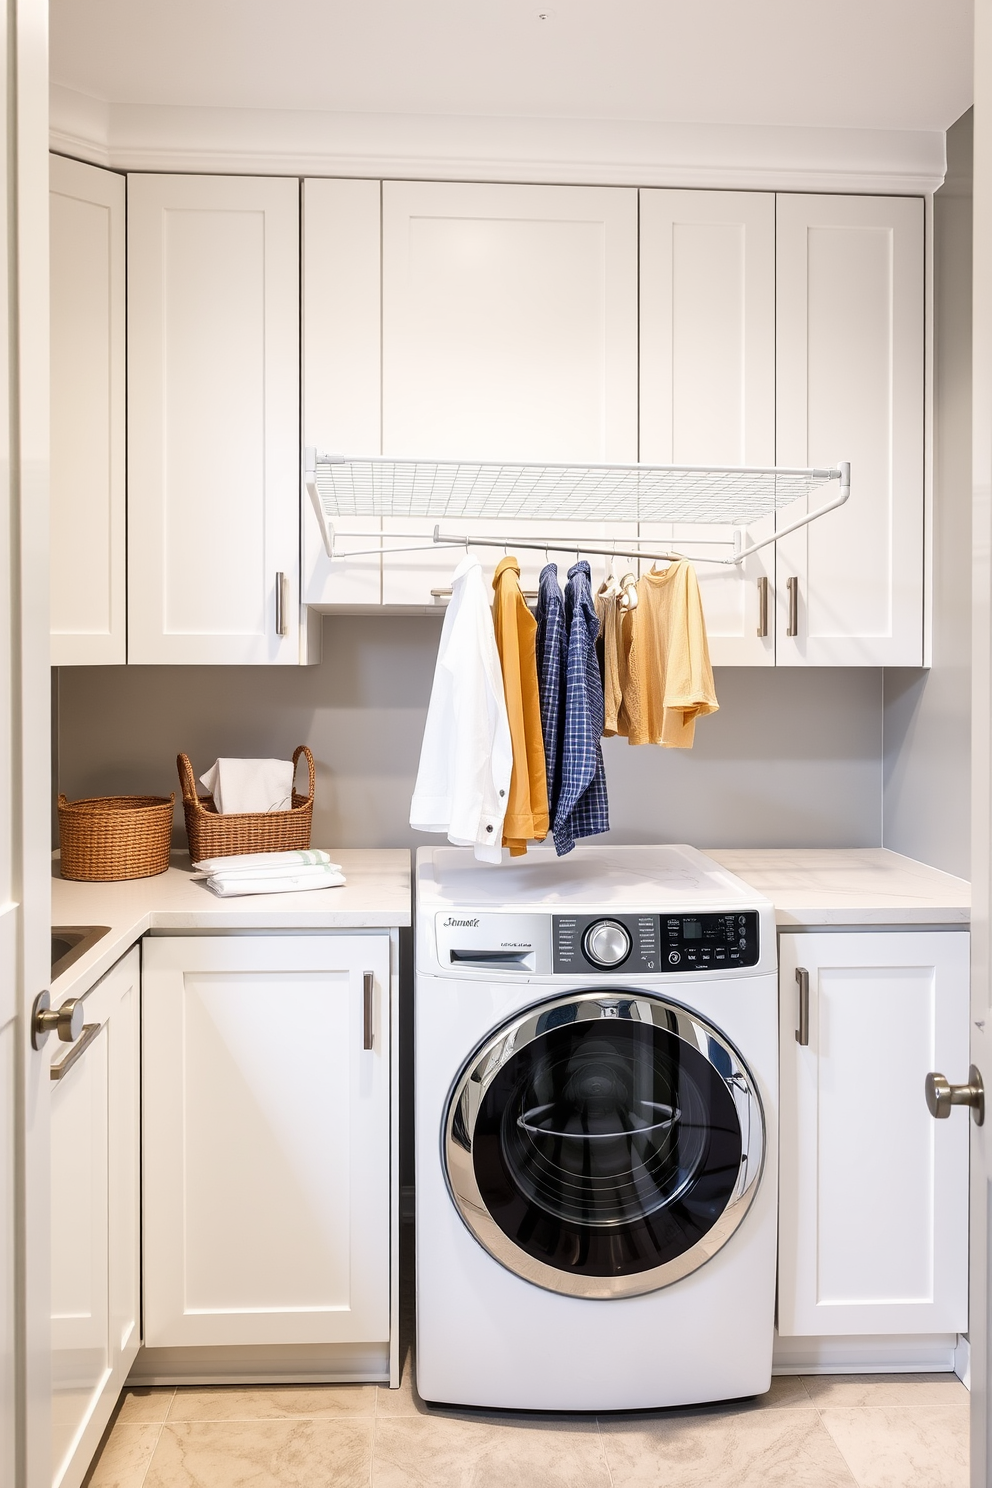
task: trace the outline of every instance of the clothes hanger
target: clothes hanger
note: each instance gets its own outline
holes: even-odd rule
[[[618,601],[619,607],[627,611],[633,611],[638,605],[638,595],[636,585],[636,576],[630,571],[620,582],[620,588],[621,592]]]

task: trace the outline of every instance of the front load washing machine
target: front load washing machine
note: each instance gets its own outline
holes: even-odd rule
[[[531,1410],[605,1410],[672,1406],[762,1393],[770,1387],[776,1250],[777,1003],[775,925],[770,902],[691,847],[585,846],[560,860],[543,846],[500,866],[479,865],[464,848],[420,849],[417,855],[416,982],[417,1381],[430,1401]]]

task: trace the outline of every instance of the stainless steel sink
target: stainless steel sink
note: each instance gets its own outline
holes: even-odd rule
[[[54,926],[51,932],[51,977],[53,981],[79,959],[109,931],[110,927],[104,926]]]

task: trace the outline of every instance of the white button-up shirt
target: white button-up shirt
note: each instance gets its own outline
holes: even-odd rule
[[[452,575],[452,594],[444,618],[417,779],[411,809],[410,826],[422,831],[446,832],[451,844],[473,847],[477,860],[500,863],[502,831],[512,768],[512,748],[499,659],[492,617],[479,561],[467,556]]]

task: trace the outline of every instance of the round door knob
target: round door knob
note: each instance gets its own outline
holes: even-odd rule
[[[617,921],[603,920],[595,923],[586,931],[583,942],[583,946],[586,956],[594,965],[605,968],[610,968],[620,965],[629,955],[631,948],[631,938],[625,927]]]
[[[949,1118],[952,1106],[961,1105],[971,1108],[976,1125],[982,1125],[984,1120],[984,1089],[981,1075],[975,1066],[970,1066],[968,1084],[953,1085],[939,1072],[928,1072],[925,1081],[925,1097],[930,1114],[936,1119]]]
[[[32,1018],[31,1032],[33,1048],[39,1049],[50,1032],[55,1032],[61,1042],[72,1043],[78,1039],[83,1029],[85,1011],[82,998],[67,999],[58,1009],[51,1009],[49,992],[45,991],[36,998]]]

